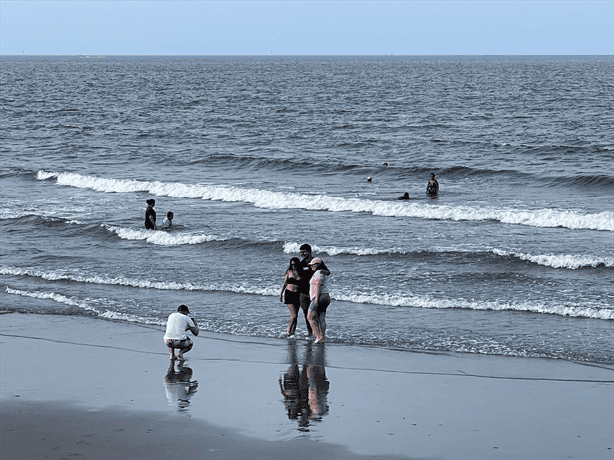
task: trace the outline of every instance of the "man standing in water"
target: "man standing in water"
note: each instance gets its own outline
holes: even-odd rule
[[[438,196],[439,186],[438,182],[435,178],[435,174],[431,172],[430,177],[430,179],[427,184],[426,193],[429,197],[434,197]]]
[[[185,305],[180,305],[175,313],[169,315],[166,327],[166,332],[164,338],[165,343],[167,346],[171,355],[171,360],[175,360],[175,349],[178,350],[177,356],[180,360],[184,360],[183,354],[191,350],[193,346],[192,340],[186,335],[186,331],[190,330],[196,337],[199,333],[199,329],[194,318],[189,318],[189,308]]]
[[[300,277],[301,277],[299,286],[300,298],[300,303],[305,319],[307,328],[308,336],[311,337],[313,333],[312,328],[308,319],[308,312],[311,301],[309,292],[310,290],[310,280],[314,273],[309,265],[313,258],[311,245],[307,244],[300,245],[300,253],[303,258],[300,263],[299,270]],[[330,272],[322,260],[319,269],[325,276],[330,276]]]

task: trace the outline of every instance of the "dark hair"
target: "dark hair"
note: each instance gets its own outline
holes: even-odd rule
[[[185,312],[189,313],[189,310],[187,306],[185,305],[180,305],[177,309],[178,312]]]
[[[310,252],[312,252],[312,249],[310,245],[308,244],[304,244],[300,246],[300,250],[306,250]]]
[[[155,200],[153,199],[149,199],[146,201],[148,205],[152,206],[155,205]]]
[[[292,264],[293,262],[296,263],[297,267],[300,263],[300,259],[296,257],[294,257],[290,259],[290,263],[288,269],[288,270],[292,270]]]
[[[436,174],[432,173],[429,175],[434,178],[436,176],[434,175]]]
[[[172,218],[174,215],[170,210],[167,214],[167,218],[172,219]]]

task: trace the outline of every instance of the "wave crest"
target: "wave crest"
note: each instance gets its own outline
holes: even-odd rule
[[[439,299],[429,296],[416,296],[405,293],[376,294],[356,293],[349,293],[332,290],[331,298],[338,301],[386,306],[438,309],[455,309],[505,311],[517,311],[606,320],[614,320],[614,308],[585,307],[578,304],[558,305],[554,304],[550,305],[530,302],[511,303],[480,301],[469,301],[462,299]],[[194,290],[228,292],[253,295],[277,297],[279,293],[278,286],[257,288],[249,285],[216,284],[200,285],[189,283],[165,282],[132,279],[123,277],[91,276],[75,275],[67,273],[47,272],[36,269],[26,269],[10,267],[0,267],[0,274],[7,275],[26,275],[51,280],[68,280],[87,283],[102,284],[112,284],[144,288],[167,290]],[[78,303],[81,308],[86,308]]]
[[[303,209],[319,211],[340,212],[371,213],[376,216],[418,218],[434,220],[479,221],[494,220],[502,223],[542,227],[562,227],[572,229],[584,229],[614,231],[614,212],[606,211],[596,214],[584,214],[574,211],[550,209],[542,209],[526,210],[510,208],[455,206],[449,205],[425,205],[417,203],[402,203],[320,195],[310,195],[217,185],[194,185],[179,183],[148,182],[132,180],[106,179],[70,173],[54,173],[39,171],[38,178],[57,177],[57,184],[111,193],[119,193],[145,191],[158,196],[169,196],[179,198],[197,198],[230,202],[247,202],[257,207],[269,209]]]
[[[121,239],[130,240],[141,240],[152,244],[166,246],[191,245],[214,241],[226,241],[230,238],[225,238],[214,235],[181,233],[172,233],[164,231],[144,230],[119,227],[105,224],[100,225],[113,233],[117,234]]]

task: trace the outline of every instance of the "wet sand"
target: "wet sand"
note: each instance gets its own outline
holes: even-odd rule
[[[463,354],[412,352],[334,344],[315,345],[303,340],[269,339],[203,333],[194,339],[195,345],[182,367],[177,361],[171,368],[161,328],[80,317],[0,314],[1,458],[222,458],[340,458],[513,459],[614,458],[614,371],[613,367],[542,359],[512,358]]]

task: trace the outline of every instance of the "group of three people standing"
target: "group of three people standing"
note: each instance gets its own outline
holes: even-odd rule
[[[306,323],[308,336],[315,335],[315,344],[324,341],[326,329],[326,311],[331,302],[327,284],[328,277],[331,273],[320,258],[314,258],[310,244],[303,244],[300,248],[300,253],[303,259],[293,257],[286,272],[280,295],[280,299],[289,309],[291,315],[286,337],[294,336],[298,321],[298,311],[302,309]]]

